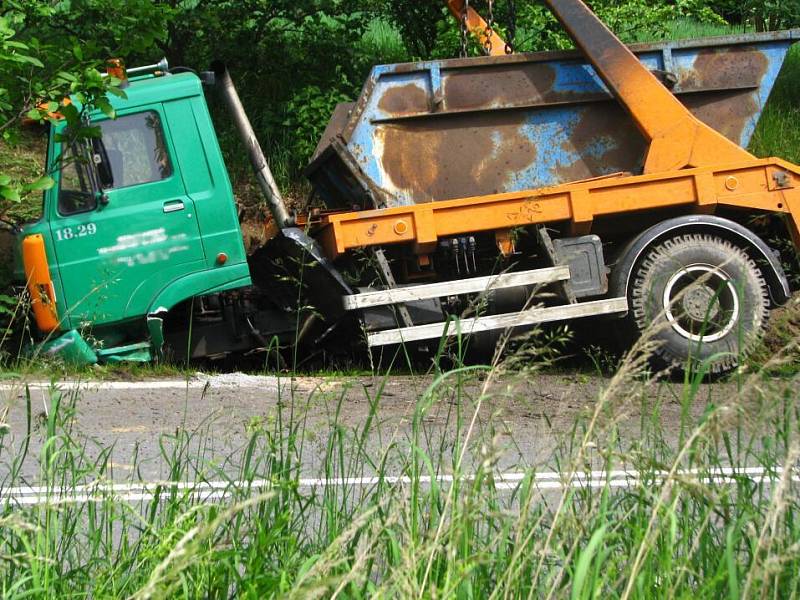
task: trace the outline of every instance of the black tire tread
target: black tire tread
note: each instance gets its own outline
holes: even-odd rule
[[[747,355],[765,332],[769,316],[770,299],[768,286],[762,271],[746,251],[721,237],[706,233],[686,233],[669,238],[652,246],[639,261],[635,267],[629,290],[630,311],[627,319],[631,333],[637,338],[646,332],[652,323],[647,313],[648,285],[655,272],[659,270],[659,265],[672,258],[672,253],[679,248],[683,249],[694,247],[699,251],[706,251],[710,248],[722,251],[748,271],[753,278],[759,294],[754,320],[756,328],[747,332],[744,347],[740,347],[738,353],[719,357],[709,363],[709,370],[714,374],[722,374],[739,367],[739,358]],[[656,349],[653,359],[654,366],[659,369],[682,368],[686,366],[663,345]]]

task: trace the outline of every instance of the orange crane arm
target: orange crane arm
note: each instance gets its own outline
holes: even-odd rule
[[[492,30],[491,35],[487,35],[487,22],[471,7],[467,7],[466,22],[467,29],[476,36],[483,47],[489,49],[490,56],[500,56],[506,54],[506,43],[504,39]],[[447,0],[448,7],[453,16],[459,21],[461,21],[465,6],[465,0]]]
[[[602,22],[581,0],[543,0],[575,42],[617,99],[630,113],[643,135],[651,142],[644,167],[644,173],[660,173],[690,167],[701,167],[756,159],[752,155],[695,117],[636,57]]]

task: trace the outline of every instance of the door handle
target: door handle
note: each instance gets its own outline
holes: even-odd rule
[[[169,213],[184,210],[185,206],[183,200],[175,200],[171,201],[163,203],[163,213]]]

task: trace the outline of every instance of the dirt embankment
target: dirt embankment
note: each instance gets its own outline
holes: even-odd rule
[[[4,230],[0,230],[0,288],[4,287],[8,282],[13,266],[13,253],[15,237],[9,232]]]

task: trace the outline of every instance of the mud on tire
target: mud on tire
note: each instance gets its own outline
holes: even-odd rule
[[[693,233],[677,235],[653,245],[635,265],[628,292],[630,311],[625,320],[627,338],[636,338],[645,334],[659,344],[652,361],[656,369],[676,367],[681,369],[705,363],[711,373],[722,374],[734,369],[762,335],[767,323],[770,304],[767,284],[760,269],[745,251],[726,240],[710,234]]]

